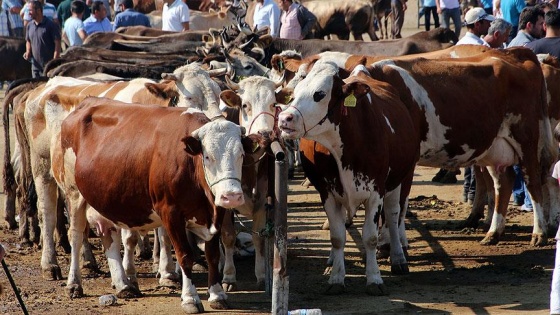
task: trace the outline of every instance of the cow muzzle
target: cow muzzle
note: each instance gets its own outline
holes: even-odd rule
[[[297,117],[292,113],[283,112],[279,114],[278,123],[278,127],[281,131],[281,137],[289,139],[296,139],[300,137],[300,133],[296,125]]]
[[[235,208],[240,206],[244,204],[244,194],[241,192],[227,192],[219,195],[219,196],[215,201],[216,205],[226,208]]]

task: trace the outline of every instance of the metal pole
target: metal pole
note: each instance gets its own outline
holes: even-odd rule
[[[287,164],[284,160],[285,154],[279,143],[274,142],[270,145],[276,157],[275,166],[275,197],[274,226],[275,236],[274,251],[273,274],[272,314],[279,315],[288,315],[289,279],[287,272],[287,212],[288,170]]]
[[[4,259],[3,258],[5,252],[3,247],[0,244],[0,253],[1,263],[4,270],[7,276],[12,288],[21,307],[23,312],[23,314],[28,315],[28,312],[25,305],[23,300],[13,279],[6,263]]]

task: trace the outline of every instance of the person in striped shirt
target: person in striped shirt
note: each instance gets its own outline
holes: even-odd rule
[[[43,6],[43,16],[54,22],[56,24],[60,26],[60,24],[58,20],[57,10],[55,6],[53,4],[49,3],[44,0],[39,0],[39,2],[41,2]],[[26,29],[27,25],[32,19],[29,13],[30,3],[29,1],[23,8],[20,12],[20,14],[23,19],[23,24]]]

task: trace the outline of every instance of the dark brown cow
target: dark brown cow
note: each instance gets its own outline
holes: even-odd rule
[[[156,37],[136,36],[122,34],[111,32],[100,32],[90,35],[84,42],[83,47],[93,47],[117,50],[140,51],[148,51],[157,53],[170,52],[179,52],[182,50],[189,49],[203,45],[202,41],[209,36],[209,31],[189,31],[187,32],[179,32],[166,35],[161,35]]]
[[[115,34],[116,33],[135,36],[147,36],[156,37],[161,35],[165,35],[177,33],[178,32],[170,31],[164,31],[160,29],[156,29],[151,27],[147,27],[142,25],[139,25],[135,26],[126,26],[120,27],[115,30]]]
[[[343,81],[346,72],[332,62],[316,63],[308,76],[295,88],[293,102],[279,115],[278,124],[284,137],[293,139],[302,137],[319,142],[330,152],[330,158],[323,166],[335,166],[334,170],[321,170],[312,176],[318,176],[321,198],[330,223],[331,255],[332,269],[327,294],[341,294],[345,285],[344,249],[346,238],[345,220],[348,215],[353,216],[361,204],[365,205],[365,216],[362,237],[366,255],[366,277],[367,293],[371,295],[387,294],[376,260],[376,251],[378,235],[378,226],[382,210],[389,225],[393,243],[391,259],[392,271],[398,273],[409,272],[406,259],[398,241],[398,226],[401,194],[408,195],[411,185],[420,142],[409,113],[403,102],[399,99],[397,91],[387,84],[373,79],[366,74],[363,66]]]
[[[248,138],[241,138],[242,131],[240,127],[222,118],[210,121],[201,113],[191,114],[180,108],[166,108],[127,104],[107,99],[88,98],[63,121],[61,129],[61,156],[53,160],[53,170],[65,189],[70,203],[70,232],[72,236],[72,266],[77,266],[80,240],[87,221],[84,207],[78,207],[84,200],[106,218],[123,227],[140,230],[146,230],[162,225],[166,228],[176,252],[176,257],[183,272],[182,307],[187,313],[198,313],[203,311],[203,307],[192,281],[193,252],[188,243],[185,227],[206,241],[205,253],[208,264],[208,289],[210,306],[215,309],[227,308],[226,295],[221,286],[218,269],[219,255],[219,231],[226,209],[240,206],[244,201],[241,185],[241,170],[244,151],[251,152],[254,142]],[[67,287],[71,296],[78,297],[83,295],[78,276],[72,272],[77,268],[71,268]]]
[[[0,81],[9,81],[27,78],[31,78],[31,64],[22,57],[25,52],[25,40],[23,39],[0,36],[0,70]]]

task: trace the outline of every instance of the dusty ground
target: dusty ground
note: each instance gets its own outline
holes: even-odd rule
[[[302,174],[290,182],[289,205],[289,246],[288,271],[290,278],[289,309],[319,308],[328,314],[548,314],[549,292],[554,255],[553,243],[541,248],[529,247],[532,215],[511,207],[505,235],[498,246],[482,246],[478,243],[484,236],[482,229],[465,233],[459,229],[460,222],[467,217],[469,209],[461,200],[461,182],[451,185],[433,184],[430,180],[437,170],[420,166],[416,173],[410,209],[412,215],[407,218],[407,234],[410,241],[409,258],[411,273],[405,276],[392,276],[387,260],[380,261],[383,276],[390,291],[390,296],[372,297],[365,294],[364,264],[362,258],[360,230],[363,216],[359,211],[354,227],[349,229],[346,260],[347,274],[347,293],[340,296],[327,296],[322,294],[329,276],[324,274],[330,245],[328,232],[320,229],[325,217],[314,189],[301,186]],[[39,273],[40,251],[36,248],[19,248],[16,232],[0,228],[0,241],[9,252],[5,260],[23,296],[29,314],[180,314],[180,291],[158,287],[149,261],[138,261],[140,288],[144,294],[142,298],[118,301],[118,305],[110,307],[98,307],[98,296],[112,292],[108,271],[98,240],[94,239],[102,272],[100,276],[84,279],[85,298],[70,300],[64,293],[65,281],[44,281]],[[232,310],[222,313],[237,314],[269,314],[271,299],[254,281],[252,259],[245,258],[237,260],[239,291],[228,294]],[[0,278],[6,292],[0,297],[0,314],[20,314],[21,310],[2,270]],[[202,299],[206,299],[206,275],[198,272],[194,279]],[[60,252],[59,261],[65,277],[68,271],[69,256]],[[205,302],[205,310],[214,313],[209,307]],[[5,195],[0,194],[1,202]]]

